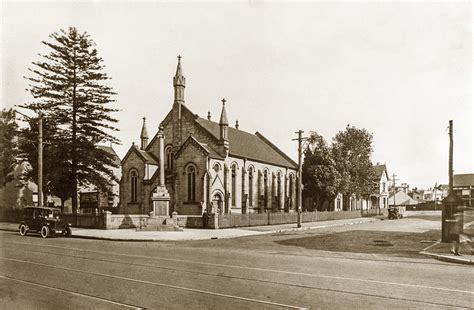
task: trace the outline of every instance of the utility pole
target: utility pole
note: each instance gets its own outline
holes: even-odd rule
[[[299,228],[301,227],[301,223],[302,201],[302,151],[302,145],[303,139],[302,135],[304,131],[300,130],[299,130],[295,133],[299,134],[297,139],[292,139],[293,141],[296,140],[298,141],[298,181],[297,186],[298,184],[297,197],[298,202],[297,205],[297,227]]]
[[[39,111],[38,114],[38,149],[37,147],[38,153],[38,205],[39,207],[43,206],[43,116],[41,111]],[[31,117],[28,116],[16,110],[15,109],[15,113],[17,113],[23,116],[27,119],[31,121]]]
[[[451,120],[449,120],[449,137],[450,141],[449,148],[449,172],[448,170],[449,176],[449,190],[448,195],[452,194],[453,192],[453,121]]]
[[[42,193],[43,187],[43,138],[42,117],[42,113],[40,110],[38,113],[38,205],[39,207],[43,206],[43,191]]]
[[[392,175],[393,185],[393,193],[394,193],[393,197],[394,203],[394,207],[396,207],[396,181],[399,179],[396,179],[396,175],[397,176],[394,172]]]

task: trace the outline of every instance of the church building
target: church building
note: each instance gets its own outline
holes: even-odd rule
[[[169,213],[175,211],[181,215],[200,215],[206,210],[212,213],[238,213],[289,212],[297,211],[296,188],[297,164],[259,132],[252,134],[239,129],[238,120],[234,127],[230,127],[226,110],[226,100],[222,98],[222,108],[219,122],[212,121],[209,112],[207,118],[202,118],[191,111],[192,103],[186,104],[184,95],[186,80],[183,74],[180,55],[178,58],[177,70],[173,79],[174,95],[174,102],[171,109],[159,126],[159,130],[150,141],[144,117],[140,137],[141,141],[140,145],[133,144],[121,162],[122,176],[120,183],[120,214],[147,214],[153,210],[154,196],[159,194],[157,189],[160,177],[159,164],[163,161],[165,185],[170,197]]]

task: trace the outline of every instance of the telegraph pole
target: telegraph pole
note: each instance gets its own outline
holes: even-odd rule
[[[39,207],[43,206],[43,116],[41,111],[39,111],[38,114],[38,149],[37,147],[38,153],[38,205]],[[28,116],[16,110],[15,109],[15,113],[17,113],[23,116],[27,119],[31,121],[31,117]]]
[[[301,227],[301,223],[302,201],[302,145],[303,139],[302,135],[304,131],[300,130],[294,133],[297,133],[299,138],[295,139],[291,139],[293,140],[297,140],[298,142],[298,181],[297,186],[298,184],[297,197],[298,202],[297,205],[297,227],[299,228]]]
[[[39,207],[43,206],[43,195],[42,191],[43,187],[43,138],[42,117],[42,113],[40,110],[38,113],[38,205]]]
[[[394,207],[396,207],[396,196],[395,198],[396,194],[396,180],[399,180],[397,179],[396,178],[397,175],[394,172],[392,175],[394,195],[393,194],[394,202]]]

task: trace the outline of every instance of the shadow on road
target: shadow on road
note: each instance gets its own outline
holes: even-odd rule
[[[440,238],[440,230],[432,230],[422,233],[395,232],[354,230],[352,231],[341,232],[324,235],[307,236],[298,238],[274,241],[281,245],[302,247],[307,249],[340,252],[383,254],[387,255],[414,258],[425,258],[419,252]]]

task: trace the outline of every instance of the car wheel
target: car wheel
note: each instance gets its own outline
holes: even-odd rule
[[[23,236],[27,235],[28,230],[26,226],[27,225],[21,224],[20,228],[19,229],[20,235]]]
[[[47,238],[49,235],[49,227],[47,226],[42,226],[41,231],[41,235],[43,238]]]
[[[72,232],[70,227],[68,226],[67,226],[64,231],[64,236],[66,237],[70,237],[72,236]]]

